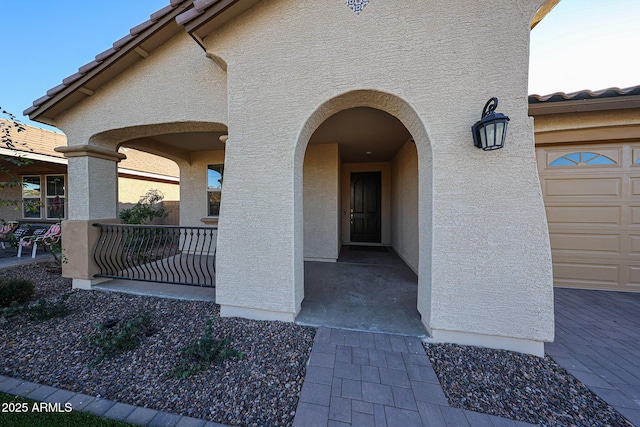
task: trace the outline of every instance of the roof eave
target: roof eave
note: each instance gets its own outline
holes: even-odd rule
[[[251,8],[262,0],[194,0],[194,8],[178,16],[176,20],[178,24],[184,26],[185,29],[202,48],[206,50],[203,40],[213,31]]]
[[[598,98],[575,100],[551,101],[532,103],[529,104],[529,115],[534,117],[543,115],[554,114],[580,113],[584,112],[627,109],[640,108],[640,95],[633,95],[631,96],[624,96],[604,98]]]
[[[32,120],[50,125],[56,126],[55,117],[90,96],[110,78],[101,83],[98,79],[108,70],[112,70],[116,74],[123,71],[134,63],[145,58],[152,51],[180,31],[181,27],[176,24],[175,19],[193,4],[193,0],[172,0],[170,5],[151,15],[151,18],[160,15],[156,21],[151,23],[147,21],[133,28],[131,33],[114,43],[112,47],[97,55],[95,60],[79,68],[78,72],[64,79],[62,84],[50,89],[47,94],[35,101],[32,106],[25,110],[23,114],[27,116]],[[155,47],[147,51],[141,47],[146,43]],[[140,30],[136,35],[130,34]],[[160,36],[163,40],[155,40]],[[171,9],[165,13],[161,12]]]
[[[534,16],[533,20],[532,20],[530,29],[532,30],[536,26],[540,23],[561,0],[548,0],[538,10]]]

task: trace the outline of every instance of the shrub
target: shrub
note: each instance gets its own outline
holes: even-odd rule
[[[27,279],[11,278],[0,278],[0,307],[9,307],[14,300],[18,304],[28,302],[34,291],[34,283]]]
[[[125,224],[142,224],[150,222],[155,218],[163,218],[168,216],[168,212],[163,208],[156,206],[163,200],[164,196],[159,190],[152,189],[142,196],[137,204],[130,208],[122,210],[119,214],[119,218],[122,219]]]
[[[89,344],[98,347],[98,357],[89,366],[94,367],[106,358],[112,357],[118,354],[134,349],[138,347],[142,335],[150,336],[156,331],[151,325],[151,315],[146,312],[144,313],[139,313],[131,320],[124,323],[120,323],[110,328],[103,324],[97,325],[99,329],[99,333],[88,337]]]
[[[69,296],[69,294],[65,294],[59,298],[54,302],[50,302],[45,299],[40,299],[34,304],[30,306],[28,302],[21,304],[15,301],[11,302],[10,306],[0,309],[0,315],[8,319],[23,314],[28,314],[30,319],[36,321],[43,321],[51,319],[55,317],[63,317],[67,315],[69,311],[64,302]]]
[[[43,299],[38,300],[34,305],[29,308],[29,313],[31,320],[38,321],[43,321],[58,317],[64,317],[70,312],[64,303],[64,301],[68,298],[69,294],[65,294],[58,299],[53,303]]]
[[[214,363],[222,361],[230,357],[242,357],[242,353],[228,346],[230,341],[229,336],[221,340],[217,340],[213,338],[212,333],[213,329],[212,324],[213,319],[209,319],[206,324],[204,335],[196,341],[189,344],[178,351],[183,356],[178,366],[171,371],[170,375],[176,378],[185,378],[198,372],[206,370]]]

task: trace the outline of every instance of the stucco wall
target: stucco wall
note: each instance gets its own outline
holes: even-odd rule
[[[539,115],[535,116],[535,133],[562,130],[590,129],[608,126],[623,126],[636,125],[640,124],[640,109],[628,109],[624,110],[618,109],[610,110],[576,113],[563,113]]]
[[[535,163],[532,120],[526,114],[529,23],[541,0],[495,1],[490,9],[478,1],[370,2],[359,16],[341,2],[303,2],[292,0],[263,2],[203,40],[209,52],[222,57],[228,64],[230,142],[227,147],[226,194],[221,219],[217,297],[221,304],[296,315],[302,297],[303,269],[302,209],[296,202],[302,195],[302,156],[307,141],[305,123],[326,103],[351,91],[373,91],[370,100],[353,96],[350,106],[375,104],[394,115],[401,114],[387,101],[396,96],[416,111],[422,123],[404,123],[415,138],[420,161],[421,215],[428,217],[433,192],[433,216],[420,233],[420,312],[431,331],[450,331],[542,341],[553,338],[553,300],[549,241]],[[489,153],[473,148],[470,130],[490,96],[500,97],[499,110],[511,117],[506,149]],[[244,213],[249,203],[273,206],[268,210],[256,210],[253,223],[248,223]],[[500,26],[486,26],[495,14],[501,15]],[[432,174],[425,161],[433,148]],[[258,179],[269,172],[269,180]]]
[[[338,258],[340,246],[339,241],[338,205],[339,195],[339,152],[337,144],[322,144],[318,145],[308,145],[304,162],[304,257],[309,260],[334,261]]]
[[[418,254],[419,244],[418,221],[418,159],[415,144],[410,141],[404,145],[391,162],[391,244],[396,252],[408,265],[414,272],[418,273]]]
[[[464,342],[457,333],[539,342],[553,338],[553,296],[549,239],[535,162],[532,120],[526,114],[529,25],[542,0],[496,0],[489,8],[482,2],[467,0],[397,2],[373,1],[358,15],[342,2],[273,0],[261,3],[204,39],[207,50],[227,62],[227,76],[185,35],[181,35],[58,120],[72,145],[85,143],[99,131],[152,123],[187,121],[225,123],[230,131],[225,154],[225,185],[220,221],[216,298],[222,314],[293,320],[300,309],[304,288],[303,161],[310,135],[327,117],[340,110],[361,105],[377,108],[400,118],[415,140],[419,167],[419,276],[418,307],[424,322],[436,339],[445,336]],[[500,99],[499,111],[511,116],[506,147],[498,152],[483,152],[473,147],[470,126],[479,119],[483,104],[494,95]],[[191,177],[180,198],[195,201],[181,213],[181,222],[194,222],[206,200],[200,191],[195,158],[190,166],[181,165],[181,178]],[[115,144],[122,135],[112,132],[107,138],[93,137],[95,143]],[[80,218],[103,211],[75,212]],[[76,187],[71,194],[81,194],[89,188]],[[500,25],[485,25],[500,15]],[[70,176],[81,171],[70,163]]]
[[[207,217],[208,211],[207,188],[207,166],[211,164],[223,164],[225,160],[225,152],[221,151],[200,151],[191,153],[191,160],[189,164],[181,165],[180,176],[181,174],[180,189],[180,225],[187,226],[204,226],[206,225],[202,220]],[[252,203],[247,206],[245,215],[250,215],[252,211],[257,207]],[[223,188],[222,193],[223,201],[227,192]],[[226,169],[225,167],[224,179],[226,188]]]
[[[0,205],[0,219],[5,221],[18,220],[22,219],[21,205],[19,203],[17,206],[8,204],[6,205]],[[6,188],[0,190],[0,198],[4,201],[21,201],[22,195],[21,186],[12,187]]]
[[[219,68],[186,33],[179,33],[162,47],[155,51],[148,57],[138,62],[78,105],[56,118],[57,127],[64,131],[68,138],[68,145],[86,144],[95,135],[103,132],[127,127],[192,121],[226,123],[227,117],[227,96],[226,73]],[[122,141],[137,136],[131,132],[122,136]],[[115,136],[110,136],[110,143],[118,143]]]
[[[123,177],[119,177],[118,182],[119,204],[135,204],[150,190],[154,189],[160,191],[164,196],[164,201],[175,201],[180,200],[180,187],[179,183],[173,183],[159,182]]]
[[[351,172],[381,172],[381,244],[390,246],[391,242],[390,215],[391,216],[391,163],[346,163],[341,165],[341,227],[342,243],[351,243],[350,217],[351,199]]]
[[[117,218],[118,186],[117,165],[115,161],[92,157],[75,157],[68,160],[68,203],[69,211],[68,218],[75,220],[87,220],[99,218]]]

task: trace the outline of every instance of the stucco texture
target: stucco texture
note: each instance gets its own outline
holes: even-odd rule
[[[295,313],[303,296],[302,205],[296,203],[302,191],[302,161],[309,135],[322,120],[322,114],[313,116],[326,105],[326,113],[359,105],[378,107],[401,119],[416,139],[420,171],[420,266],[421,300],[418,306],[429,329],[473,332],[543,341],[553,338],[553,312],[550,253],[543,206],[535,165],[532,121],[528,118],[526,97],[529,23],[541,1],[498,1],[489,8],[478,2],[371,2],[359,16],[339,3],[284,0],[263,2],[203,40],[208,51],[223,58],[228,65],[230,143],[227,148],[226,191],[219,237],[219,303]],[[472,147],[470,129],[489,96],[500,97],[500,109],[511,117],[507,147],[497,153],[486,153]],[[399,99],[417,113],[419,123],[409,124],[389,99]],[[275,208],[256,211],[249,226],[243,213],[248,202]],[[485,25],[496,13],[502,16],[500,27]],[[337,107],[331,101],[361,91]],[[294,289],[281,283],[295,283]]]
[[[339,149],[337,144],[319,144],[308,147],[304,161],[304,257],[309,260],[324,261],[336,261],[338,257],[340,248],[339,235],[338,209],[340,172],[339,163]]]
[[[226,103],[227,94],[226,75],[212,60],[208,59],[187,33],[180,33],[163,46],[98,90],[84,101],[55,119],[55,124],[68,136],[68,145],[81,145],[90,142],[111,147],[129,139],[165,133],[165,128],[154,126],[160,124],[177,124],[170,131],[180,132],[180,122],[226,123],[227,114]],[[193,125],[185,125],[183,131],[193,131]],[[116,129],[128,129],[117,134]],[[101,138],[102,132],[109,132]]]
[[[58,120],[72,144],[94,143],[111,147],[131,138],[204,123],[228,129],[229,138],[224,152],[225,178],[219,226],[215,296],[224,313],[245,313],[253,317],[293,320],[304,297],[305,195],[304,161],[310,136],[325,119],[344,109],[361,106],[380,109],[400,119],[415,140],[415,155],[402,152],[396,161],[395,179],[413,181],[406,200],[388,199],[418,213],[396,214],[416,230],[417,241],[411,241],[393,220],[389,206],[387,241],[395,239],[419,274],[418,309],[428,330],[501,337],[537,342],[553,339],[553,296],[549,239],[534,155],[533,122],[527,115],[527,83],[529,23],[543,0],[497,0],[488,7],[483,2],[446,0],[405,2],[371,1],[362,13],[356,14],[342,2],[274,0],[262,2],[203,39],[207,52],[227,62],[227,74],[210,61],[187,35],[178,36]],[[511,117],[506,147],[496,152],[484,152],[472,146],[471,125],[479,119],[483,104],[494,95],[500,99],[499,111]],[[183,184],[181,222],[194,223],[202,199],[195,159],[179,153]],[[75,211],[80,218],[104,212],[96,207],[96,212]],[[485,25],[500,16],[500,25]]]

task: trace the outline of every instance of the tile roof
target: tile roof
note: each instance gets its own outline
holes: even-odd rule
[[[17,142],[15,151],[20,152],[38,154],[58,158],[64,158],[63,154],[54,150],[54,148],[67,145],[67,137],[63,134],[40,128],[28,125],[24,125],[24,131],[11,137]],[[132,149],[122,149],[121,147],[120,151],[126,151],[127,158],[123,160],[119,163],[119,167],[136,171],[144,172],[172,177],[179,177],[179,168],[175,162],[155,155]],[[4,119],[0,118],[0,126],[6,126],[11,123]]]
[[[39,98],[34,101],[32,106],[26,109],[23,113],[29,116],[42,109],[43,105],[54,98],[63,96],[62,92],[66,89],[83,79],[88,80],[88,73],[98,68],[121,51],[126,48],[127,51],[132,51],[143,41],[142,36],[145,31],[155,26],[161,25],[158,23],[173,12],[177,15],[189,7],[194,0],[170,0],[170,4],[156,12],[150,15],[150,19],[130,29],[129,34],[118,40],[108,49],[96,55],[94,60],[80,67],[76,73],[64,79],[61,84],[47,91],[46,95]],[[175,22],[172,17],[171,21]]]
[[[640,95],[640,85],[622,89],[615,87],[613,87],[596,91],[587,90],[583,90],[567,94],[563,92],[558,92],[551,94],[542,96],[537,94],[529,95],[529,104],[533,104],[566,101],[571,101],[595,99],[612,98],[624,96]]]

